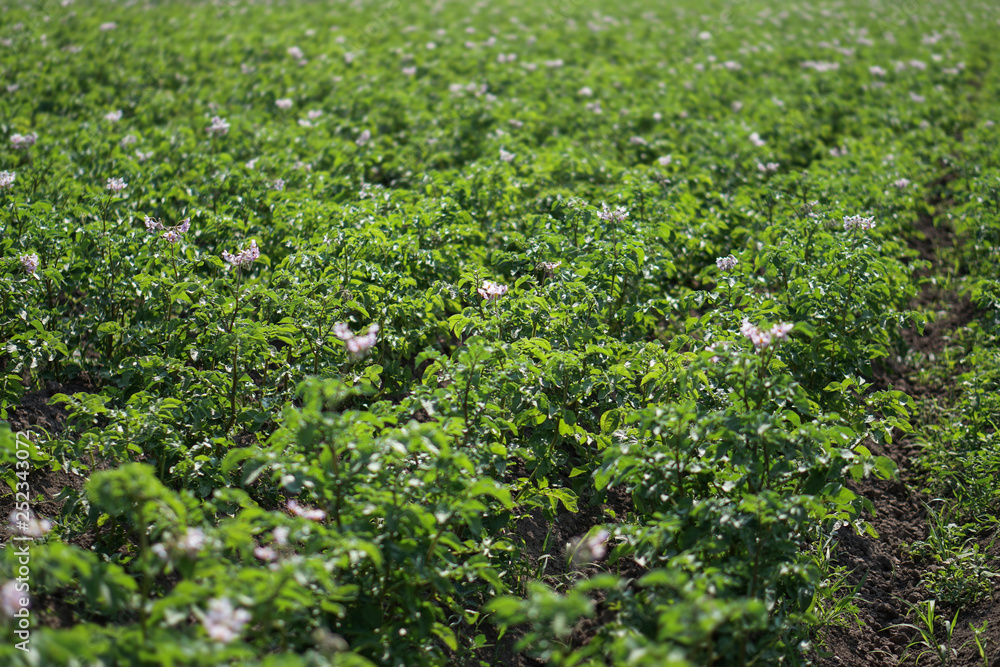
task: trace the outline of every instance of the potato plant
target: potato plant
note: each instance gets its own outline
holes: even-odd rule
[[[0,31],[0,287],[0,474],[11,493],[0,509],[32,513],[12,518],[0,564],[0,615],[12,640],[0,644],[4,665],[491,665],[532,658],[554,666],[815,664],[825,623],[849,605],[836,595],[828,546],[844,529],[877,539],[864,480],[896,478],[898,464],[885,453],[903,437],[924,443],[934,490],[955,499],[962,521],[912,552],[943,562],[960,552],[978,568],[935,570],[925,584],[952,604],[990,594],[992,574],[970,538],[996,503],[997,276],[1000,194],[990,96],[997,87],[990,49],[999,9],[975,2],[673,3],[648,2],[344,3],[203,2],[126,4],[98,1],[8,5]],[[917,298],[935,280],[951,280],[985,314],[945,361],[924,360],[960,389],[946,421],[930,427],[926,403],[881,380],[880,369],[914,355],[911,336],[936,320]],[[927,234],[950,216],[959,239],[948,273]],[[18,598],[16,537],[30,538],[30,592]],[[30,618],[30,645],[13,642],[23,612]],[[40,403],[59,417],[51,428],[32,421]]]

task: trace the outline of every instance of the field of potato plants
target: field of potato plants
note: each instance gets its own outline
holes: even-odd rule
[[[0,8],[0,665],[34,666],[491,666],[1000,665],[1000,143],[1000,4],[989,0],[565,0],[292,2],[287,0],[11,0]]]

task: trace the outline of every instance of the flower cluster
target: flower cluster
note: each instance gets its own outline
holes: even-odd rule
[[[216,598],[209,602],[208,611],[203,620],[203,624],[210,638],[220,643],[228,643],[239,637],[244,626],[249,622],[251,615],[247,610],[240,608],[234,608],[231,602],[226,598]]]
[[[865,218],[859,215],[852,216],[844,216],[843,221],[844,230],[851,230],[856,229],[867,230],[874,229],[875,226],[874,217]]]
[[[52,529],[52,525],[50,521],[46,519],[39,519],[34,513],[29,510],[27,520],[21,520],[17,517],[24,514],[15,510],[10,513],[9,518],[10,530],[14,533],[24,536],[34,538],[39,538],[44,536]]]
[[[484,299],[488,301],[498,299],[508,292],[508,285],[502,285],[488,280],[483,282],[483,286],[477,289],[478,294]]]
[[[234,255],[224,251],[221,256],[225,261],[238,268],[247,266],[260,257],[260,253],[255,240],[251,240],[248,248]]]
[[[574,565],[580,565],[590,563],[602,559],[606,554],[607,550],[606,543],[611,534],[606,529],[602,529],[592,535],[574,540],[567,544],[566,551]]]
[[[8,189],[12,187],[14,181],[16,176],[15,172],[0,171],[0,190]]]
[[[364,357],[376,343],[379,328],[378,324],[372,324],[369,328],[367,333],[357,335],[351,332],[346,323],[337,323],[333,330],[336,337],[344,341],[351,360],[356,361]]]
[[[123,113],[120,109],[107,113],[104,117],[105,120],[111,123],[115,123],[121,120]]]
[[[326,512],[321,509],[309,509],[300,506],[294,498],[287,501],[287,509],[294,515],[314,521],[322,521],[326,516]]]
[[[36,143],[38,135],[33,132],[26,135],[14,134],[9,138],[15,149],[28,149]]]
[[[734,255],[730,254],[729,256],[716,258],[716,264],[719,270],[726,272],[730,271],[735,268],[738,263],[738,259]]]
[[[123,191],[127,187],[127,183],[123,179],[119,178],[108,178],[106,184],[106,189],[113,193],[117,193]]]
[[[180,538],[164,543],[159,543],[152,546],[151,551],[163,561],[170,561],[170,554],[184,555],[193,558],[199,554],[205,545],[206,541],[206,536],[203,530],[196,528],[189,528]]]
[[[226,120],[218,116],[214,116],[211,121],[211,123],[206,130],[209,134],[214,136],[227,134],[229,129],[230,125]]]
[[[508,163],[512,162],[515,158],[516,154],[507,151],[501,148],[500,151],[500,160]]]
[[[606,204],[602,204],[602,210],[597,213],[598,217],[605,222],[622,223],[628,218],[628,212],[625,208],[621,207],[614,209],[609,209]]]
[[[903,189],[907,188],[910,184],[909,180],[905,178],[900,178],[893,182],[893,186],[899,189]]]
[[[547,277],[551,277],[559,266],[561,266],[562,262],[539,262],[536,266],[536,270],[542,271]]]
[[[33,274],[36,272],[39,265],[39,259],[37,254],[26,254],[18,257],[23,269],[28,273]]]
[[[162,236],[170,243],[177,243],[180,239],[182,234],[186,233],[190,227],[190,218],[187,218],[177,225],[170,227],[165,226],[158,220],[147,215],[144,218],[144,223],[148,231],[152,232],[160,230],[165,230]]]
[[[0,589],[0,615],[10,618],[14,618],[24,609],[30,607],[30,599],[27,593],[27,583],[22,583],[19,588],[17,580],[9,580]]]
[[[706,350],[714,355],[710,359],[711,363],[718,363],[720,360],[720,354],[724,353],[728,350],[730,343],[729,341],[719,341],[708,346]]]
[[[740,330],[743,335],[751,340],[755,347],[759,350],[765,350],[773,344],[786,338],[794,325],[790,323],[782,323],[774,325],[770,330],[764,330],[751,324],[748,319],[744,319]]]

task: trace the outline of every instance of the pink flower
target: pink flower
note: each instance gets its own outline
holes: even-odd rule
[[[255,260],[259,258],[260,253],[255,240],[251,240],[248,248],[234,255],[224,251],[221,256],[226,261],[237,268],[241,268],[250,264]]]
[[[38,135],[33,132],[25,135],[17,134],[11,135],[10,139],[15,149],[20,149],[25,150],[37,143]]]
[[[293,100],[286,98],[276,99],[275,104],[279,109],[286,110],[290,109],[293,105]]]
[[[344,341],[347,350],[351,361],[357,361],[364,357],[374,346],[377,341],[377,334],[379,330],[379,324],[372,324],[367,333],[357,335],[351,332],[346,323],[337,323],[334,327],[334,335],[338,338]]]
[[[874,221],[874,216],[866,218],[859,215],[855,215],[853,216],[844,216],[843,221],[844,229],[849,231],[854,229],[869,230],[873,229],[877,225]]]
[[[228,643],[238,638],[244,627],[251,617],[249,612],[241,608],[234,608],[231,602],[225,598],[210,600],[208,607],[208,613],[204,616],[203,624],[210,638],[221,643]]]
[[[488,281],[484,281],[483,286],[477,289],[478,294],[485,300],[488,301],[497,299],[506,294],[508,290],[508,286],[495,283],[487,280]]]
[[[123,179],[119,178],[108,178],[106,184],[106,189],[114,193],[118,193],[122,191],[127,187],[127,183]]]
[[[273,561],[277,559],[277,552],[272,547],[268,547],[255,547],[254,552],[255,557],[262,561],[269,562]]]
[[[762,351],[770,347],[773,343],[787,338],[789,332],[793,329],[794,325],[790,323],[782,323],[775,325],[768,331],[763,330],[758,327],[751,324],[748,319],[744,319],[740,330],[745,337],[749,338],[756,348]]]
[[[109,122],[112,123],[118,122],[122,118],[123,112],[120,110],[117,110],[110,112],[104,116],[104,119]]]
[[[326,516],[326,511],[319,509],[310,509],[301,507],[294,498],[287,501],[287,507],[290,512],[295,515],[301,517],[314,521],[322,521]]]
[[[51,521],[44,519],[40,519],[30,510],[26,513],[15,511],[10,512],[9,521],[11,531],[18,534],[29,537],[36,538],[42,537],[50,531],[52,527]]]
[[[607,550],[606,543],[611,534],[605,529],[601,529],[592,535],[574,540],[567,544],[567,552],[570,556],[571,562],[576,565],[581,565],[593,562],[602,559],[606,554]]]
[[[24,609],[30,607],[30,598],[27,592],[28,588],[27,582],[19,585],[16,580],[9,580],[0,589],[0,615],[10,618],[14,618]]]

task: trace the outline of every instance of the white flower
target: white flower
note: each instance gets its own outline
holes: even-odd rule
[[[316,120],[323,116],[323,110],[310,110],[306,113],[309,120]]]
[[[16,177],[16,173],[12,172],[2,171],[0,174],[0,190],[2,190],[11,188]]]
[[[238,268],[247,266],[255,260],[259,258],[260,253],[255,240],[251,239],[249,247],[241,251],[234,255],[224,251],[221,256],[225,261]]]
[[[477,289],[478,294],[484,299],[488,301],[498,299],[507,293],[508,289],[507,285],[498,284],[488,280],[483,282],[483,286]]]
[[[127,135],[120,140],[119,144],[122,149],[124,149],[136,143],[137,139],[135,136],[130,134],[131,135]]]
[[[507,151],[501,148],[500,151],[500,157],[501,161],[509,163],[515,160],[516,154]]]
[[[905,178],[900,178],[893,182],[893,186],[899,189],[903,189],[907,188],[910,184],[909,180]]]
[[[300,48],[296,46],[292,46],[287,49],[287,54],[296,60],[300,60],[304,58],[304,52]]]
[[[119,178],[108,178],[106,184],[106,189],[114,193],[122,192],[127,186],[127,184],[123,179]]]
[[[21,610],[30,606],[30,598],[27,592],[25,583],[25,590],[18,592],[18,582],[15,580],[9,580],[0,589],[0,614],[8,618],[14,618]]]
[[[876,223],[874,221],[874,216],[866,218],[859,215],[852,216],[843,216],[843,225],[845,230],[851,230],[856,229],[867,230],[874,229]]]
[[[113,30],[117,28],[117,24],[114,22],[106,22],[99,25],[99,30],[104,31],[109,31]]]
[[[670,165],[672,162],[672,155],[667,155],[665,156],[661,156],[658,160],[658,164],[664,167]]]
[[[190,556],[194,557],[198,554],[204,545],[205,541],[205,534],[200,528],[191,528],[186,531],[183,537],[177,540],[177,548],[185,552]]]
[[[406,76],[412,77],[417,73],[417,69],[414,65],[409,67],[404,67],[401,72]]]
[[[205,130],[211,135],[224,135],[228,133],[230,125],[226,120],[218,116],[213,116],[210,126]]]
[[[763,147],[767,143],[761,139],[758,133],[754,132],[749,137],[751,143],[758,147]]]
[[[279,526],[273,529],[273,535],[274,543],[282,546],[287,545],[290,529],[285,526]]]
[[[367,144],[370,139],[372,135],[369,129],[365,129],[357,138],[355,142],[359,147]]]
[[[717,258],[716,263],[719,270],[729,272],[739,263],[737,258],[731,254],[729,256]]]
[[[23,519],[24,513],[15,510],[10,513],[9,518],[10,528],[12,532],[25,536],[35,538],[42,537],[50,531],[52,527],[51,521],[44,519],[39,519],[30,509],[28,512],[27,521]],[[34,256],[35,260],[35,264],[37,267],[37,256]]]
[[[757,165],[758,170],[762,173],[768,173],[777,171],[780,165],[774,162],[762,163],[758,162]]]
[[[615,209],[609,209],[605,203],[602,203],[602,210],[598,211],[597,216],[605,222],[618,223],[623,223],[628,216],[628,212],[624,207],[619,207]]]
[[[28,149],[36,143],[38,135],[33,132],[25,135],[16,134],[11,135],[10,139],[15,149]]]
[[[276,99],[275,104],[279,109],[286,110],[290,109],[293,105],[293,100],[286,98]]]
[[[883,68],[877,65],[869,66],[869,71],[871,75],[881,77],[886,75],[887,71]]]
[[[241,608],[234,608],[231,602],[226,598],[219,598],[209,601],[208,611],[203,620],[203,624],[210,638],[221,643],[228,643],[238,638],[244,627],[251,617],[249,612]]]
[[[578,94],[583,97],[590,97],[593,95],[593,91],[589,86],[585,86],[579,89]]]
[[[122,119],[122,112],[120,109],[108,113],[103,117],[107,122],[115,123]]]
[[[139,151],[137,150],[135,154],[138,161],[143,162],[152,157],[153,153],[152,151],[146,152]]]
[[[310,509],[301,507],[294,498],[287,501],[287,509],[294,515],[315,521],[322,521],[326,516],[326,512],[321,509]]]

